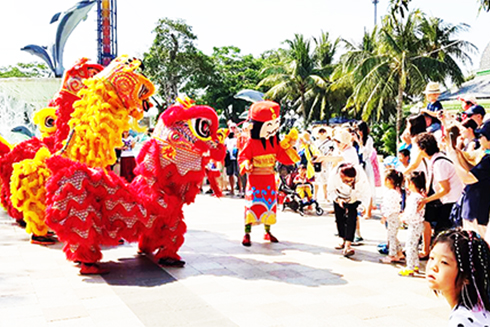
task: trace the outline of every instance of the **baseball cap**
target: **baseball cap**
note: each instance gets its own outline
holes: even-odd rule
[[[461,101],[468,102],[469,102],[475,105],[477,104],[477,101],[475,96],[471,94],[464,94],[466,95],[459,96],[457,99]]]
[[[483,115],[481,116],[484,117],[486,113],[485,109],[480,105],[474,105],[467,110],[462,113],[466,114],[467,116],[471,116],[477,114]]]
[[[490,121],[486,121],[482,126],[482,127],[476,130],[475,131],[476,134],[480,136],[480,135],[484,135],[489,141],[490,139]]]

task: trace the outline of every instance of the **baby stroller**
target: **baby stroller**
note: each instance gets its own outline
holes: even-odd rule
[[[300,196],[295,190],[295,186],[293,182],[296,173],[292,173],[286,176],[281,175],[280,178],[279,193],[279,197],[283,205],[282,212],[287,208],[289,208],[295,212],[299,213],[303,217],[305,213],[305,209],[309,206],[315,206],[315,211],[318,216],[323,215],[324,211],[316,200],[312,199],[308,201],[304,201]],[[313,186],[310,184],[311,187],[313,191]]]

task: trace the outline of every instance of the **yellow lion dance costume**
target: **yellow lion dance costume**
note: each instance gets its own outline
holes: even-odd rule
[[[145,77],[137,71],[141,64],[139,60],[131,59],[127,56],[121,56],[116,59],[106,68],[92,78],[83,81],[85,87],[78,92],[80,100],[74,103],[74,111],[69,122],[71,131],[61,150],[61,155],[72,160],[81,162],[92,168],[105,168],[116,162],[115,148],[122,146],[121,138],[123,131],[130,130],[130,117],[137,121],[143,117],[143,110],[150,108],[148,100],[155,90],[153,84]],[[13,165],[13,172],[10,186],[12,203],[18,210],[23,212],[26,225],[26,231],[35,235],[43,236],[47,234],[48,229],[45,223],[45,213],[46,181],[50,176],[50,172],[46,165],[45,160],[52,155],[46,148],[42,148],[36,155],[34,159],[28,159]]]

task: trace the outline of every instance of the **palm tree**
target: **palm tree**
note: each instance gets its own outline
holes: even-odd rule
[[[445,23],[442,19],[435,17],[423,17],[421,23],[421,31],[423,35],[422,42],[423,40],[426,55],[444,62],[445,66],[452,67],[448,71],[452,76],[453,80],[460,84],[465,81],[461,79],[462,74],[456,60],[465,63],[469,62],[472,65],[472,60],[468,53],[474,53],[477,49],[473,44],[467,41],[456,39],[452,39],[459,33],[468,31],[470,25],[463,23],[455,25],[449,23]]]
[[[331,76],[336,66],[334,63],[334,57],[341,39],[338,38],[332,42],[329,38],[329,32],[322,32],[319,38],[313,38],[316,46],[314,50],[313,57],[315,64],[315,75],[312,75],[313,82],[306,94],[306,98],[311,103],[311,108],[308,119],[310,121],[316,118],[329,120],[331,113],[334,109],[333,101],[330,101],[336,96],[330,91],[331,81]]]
[[[479,0],[480,4],[480,10],[490,11],[490,0]]]
[[[458,85],[463,82],[463,74],[452,56],[458,53],[457,58],[462,58],[466,56],[464,52],[464,42],[460,41],[443,46],[444,41],[436,37],[432,43],[428,41],[429,37],[424,38],[424,31],[427,27],[425,15],[417,10],[409,13],[405,18],[393,11],[383,19],[382,27],[377,34],[376,48],[373,52],[366,51],[348,56],[343,60],[344,70],[348,72],[348,77],[352,80],[354,91],[346,106],[354,106],[361,110],[364,119],[369,118],[374,109],[379,115],[387,103],[396,99],[396,110],[397,140],[399,136],[402,123],[402,108],[404,96],[420,94],[429,80],[444,83],[445,79],[449,78]],[[429,43],[437,46],[432,50],[428,48]]]
[[[271,86],[266,96],[275,100],[290,101],[294,101],[295,105],[299,108],[299,112],[303,117],[306,123],[308,119],[309,115],[308,109],[306,103],[306,92],[314,83],[313,77],[315,70],[315,66],[310,44],[310,41],[304,39],[303,35],[296,34],[294,40],[287,40],[284,42],[290,46],[286,53],[287,57],[282,59],[278,64],[265,70],[266,77],[259,83],[259,86]]]
[[[284,102],[290,102],[297,108],[297,112],[303,117],[305,126],[311,121],[325,115],[328,116],[331,110],[331,106],[328,99],[329,98],[330,76],[335,68],[333,62],[339,40],[330,41],[328,32],[322,32],[319,38],[312,38],[316,46],[312,49],[310,40],[306,40],[303,35],[296,34],[294,40],[286,40],[285,43],[290,47],[285,52],[278,64],[265,70],[266,77],[260,82],[259,86],[269,86],[270,88],[266,95],[267,97]]]
[[[376,55],[378,50],[378,29],[375,27],[372,32],[365,31],[361,42],[357,44],[344,39],[342,41],[347,52],[341,56],[340,63],[336,68],[332,75],[333,83],[330,88],[331,91],[336,91],[340,89],[345,89],[353,86],[356,84],[353,73],[359,65],[367,59]],[[362,111],[359,105],[356,106],[351,95],[344,109],[352,109],[350,113],[355,114]],[[370,118],[372,113],[370,112],[364,112],[363,119]],[[378,112],[376,118],[377,121],[380,116],[380,112]],[[352,94],[352,89],[350,93]]]

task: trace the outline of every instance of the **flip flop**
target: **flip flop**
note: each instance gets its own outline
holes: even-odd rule
[[[403,258],[398,259],[394,259],[387,257],[383,258],[381,258],[379,259],[380,263],[387,264],[402,263],[406,260]]]
[[[405,263],[406,259],[404,256],[403,258],[399,258],[399,259],[393,261],[393,263]]]
[[[384,258],[380,258],[379,261],[380,263],[385,264],[390,264],[395,263],[394,259],[388,258],[390,257],[386,257]]]
[[[336,251],[337,250],[343,250],[345,246],[344,244],[339,244],[341,245],[335,246]]]

